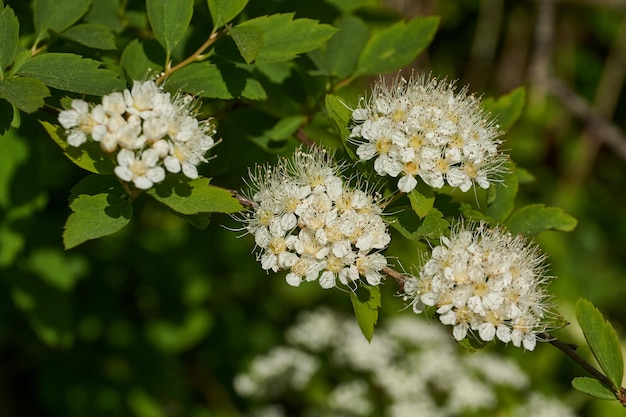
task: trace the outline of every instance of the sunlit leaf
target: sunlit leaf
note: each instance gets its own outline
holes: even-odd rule
[[[571,383],[574,388],[584,393],[592,396],[599,399],[608,400],[614,400],[617,398],[615,393],[601,383],[596,379],[588,377],[578,377],[573,379]]]
[[[577,220],[570,215],[564,212],[563,209],[555,207],[547,207],[543,204],[532,204],[521,208],[513,213],[505,223],[508,229],[514,234],[519,233],[529,236],[535,235],[543,231],[548,230],[572,231],[577,226]]]
[[[239,14],[245,7],[249,0],[208,0],[208,3],[212,18],[215,28],[219,28],[229,22]]]

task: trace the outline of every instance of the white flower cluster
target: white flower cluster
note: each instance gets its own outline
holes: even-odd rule
[[[390,87],[379,81],[374,87],[368,101],[362,98],[359,106],[352,113],[353,125],[351,133],[351,141],[358,145],[356,152],[361,160],[369,160],[375,157],[374,169],[381,176],[401,177],[397,185],[400,191],[409,192],[417,186],[417,175],[430,187],[441,188],[446,182],[451,186],[460,188],[465,193],[475,184],[487,189],[491,182],[497,181],[505,158],[497,149],[501,142],[498,127],[480,107],[480,100],[472,95],[467,96],[467,88],[455,93],[454,84],[422,75],[408,80],[398,77]]]
[[[248,416],[286,417],[295,406],[303,415],[325,417],[335,416],[428,417],[448,417],[464,415],[518,415],[517,410],[528,409],[525,398],[534,397],[528,377],[514,360],[483,351],[468,355],[462,354],[442,328],[413,317],[401,316],[390,319],[379,327],[370,344],[366,341],[352,317],[343,317],[325,307],[300,314],[296,324],[286,330],[287,345],[276,346],[263,355],[255,357],[246,371],[236,375],[233,388],[243,397],[253,400],[254,405]],[[575,415],[567,405],[562,404],[557,413],[541,415],[552,417],[571,417]],[[557,398],[553,404],[560,404]]]
[[[307,153],[298,148],[291,159],[281,159],[277,165],[260,167],[255,174],[251,174],[252,199],[257,206],[243,220],[246,224],[246,230],[254,236],[256,244],[259,249],[258,257],[264,270],[289,270],[286,279],[291,286],[298,286],[304,281],[318,280],[322,288],[331,288],[337,285],[337,278],[342,285],[354,284],[363,276],[369,285],[378,285],[382,278],[381,269],[387,265],[386,258],[378,252],[387,246],[391,239],[381,215],[382,211],[380,197],[369,195],[366,191],[350,187],[341,176],[341,169],[333,161],[331,155],[319,148]]]
[[[141,82],[135,81],[131,90],[125,89],[122,93],[114,92],[103,97],[101,104],[93,105],[79,99],[74,99],[71,104],[71,108],[60,112],[59,119],[61,126],[67,130],[69,144],[76,147],[83,145],[89,138],[98,143],[104,151],[110,153],[117,152],[115,174],[124,181],[133,182],[138,189],[148,189],[165,178],[166,171],[172,173],[182,172],[186,176],[193,179],[198,176],[197,165],[208,160],[203,155],[216,144],[213,138],[214,127],[208,120],[200,121],[196,118],[194,101],[190,96],[182,95],[171,96],[152,80]]]
[[[484,222],[467,226],[460,223],[453,227],[450,237],[442,237],[440,246],[435,247],[429,260],[421,267],[418,278],[411,278],[404,283],[405,299],[409,301],[416,313],[421,313],[426,306],[435,306],[440,322],[453,326],[452,335],[457,340],[463,340],[470,331],[475,332],[482,341],[490,341],[496,338],[505,343],[512,342],[515,347],[523,346],[527,350],[534,350],[538,334],[546,330],[546,314],[549,309],[546,283],[551,277],[545,275],[544,256],[537,247],[520,235],[514,236],[502,228],[489,228]]]

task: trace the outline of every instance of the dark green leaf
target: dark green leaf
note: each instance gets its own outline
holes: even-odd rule
[[[249,0],[207,0],[214,25],[214,30],[224,25],[229,22],[239,14],[245,7]]]
[[[124,50],[121,57],[121,65],[127,80],[130,84],[135,80],[142,80],[162,71],[164,67],[157,61],[164,60],[160,46],[154,41],[149,41],[141,43],[137,40],[132,40]]]
[[[278,14],[268,16],[263,16],[249,20],[237,26],[239,27],[256,26],[263,31],[264,40],[263,47],[259,52],[255,61],[257,64],[291,60],[295,58],[302,53],[308,52],[319,47],[332,37],[337,30],[330,25],[322,24],[315,20],[309,19],[293,19],[294,13]]]
[[[572,386],[579,391],[592,396],[599,399],[608,400],[616,400],[617,398],[615,393],[601,383],[596,379],[588,377],[577,377],[572,380]]]
[[[400,22],[373,35],[367,43],[360,57],[357,67],[357,74],[362,75],[373,75],[397,70],[411,63],[425,47],[429,45],[433,38],[439,23],[439,17],[419,17],[407,22]]]
[[[16,257],[22,250],[25,243],[25,237],[20,233],[14,231],[7,226],[3,225],[0,225],[0,268],[4,268],[10,266],[14,262]]]
[[[92,6],[87,14],[83,19],[83,21],[91,23],[97,23],[105,26],[115,33],[121,33],[130,22],[126,22],[122,21],[129,15],[120,13],[120,0],[99,0],[92,3]]]
[[[34,78],[28,77],[13,77],[4,80],[0,80],[0,97],[7,100],[19,109],[27,113],[32,113],[40,108],[44,105],[44,98],[50,95],[48,88],[40,81]]]
[[[80,19],[88,10],[92,0],[35,0],[33,8],[34,14],[34,22],[36,34],[38,40],[44,38],[48,29],[58,32],[62,32]]]
[[[42,121],[41,124],[53,140],[60,146],[64,153],[73,163],[82,168],[93,173],[106,174],[112,174],[115,167],[113,162],[101,149],[97,143],[89,141],[78,147],[70,146],[65,138],[65,132],[62,127]]]
[[[49,53],[37,55],[23,65],[18,72],[19,74],[33,77],[38,79],[48,86],[62,90],[91,95],[102,95],[125,89],[125,83],[119,79],[117,74],[112,71],[98,68],[101,63],[90,59],[82,58],[78,55],[66,53]]]
[[[611,325],[594,306],[590,301],[580,298],[576,304],[576,317],[591,351],[606,375],[613,385],[614,392],[618,392],[622,383],[624,366],[621,348],[619,340],[615,331]]]
[[[10,127],[13,120],[14,112],[13,113],[14,106],[6,100],[0,99],[0,136],[5,134]],[[15,112],[19,115],[19,111]]]
[[[369,342],[373,338],[374,328],[378,319],[378,311],[381,305],[380,287],[362,284],[355,291],[350,293],[350,297],[358,324],[364,336]]]
[[[252,74],[245,70],[229,64],[214,65],[207,62],[191,64],[175,72],[168,80],[166,87],[172,91],[180,90],[203,97],[210,98],[230,99],[236,97],[243,97],[256,100],[266,99],[265,91],[259,82],[252,78]]]
[[[250,63],[256,59],[263,46],[264,38],[263,30],[259,27],[254,25],[249,25],[245,26],[230,27],[229,32],[246,63]]]
[[[334,26],[339,29],[338,33],[333,36],[326,44],[308,54],[323,75],[334,76],[340,79],[346,78],[354,72],[356,65],[369,36],[369,31],[363,21],[359,17],[348,15],[343,15],[334,22]]]
[[[86,23],[73,26],[60,35],[73,41],[95,49],[110,50],[116,49],[115,40],[114,35],[107,26],[95,23]]]
[[[500,97],[496,100],[492,98],[486,99],[483,103],[483,108],[496,119],[501,130],[505,131],[509,129],[521,115],[525,102],[525,91],[524,87],[518,87],[509,93]]]
[[[238,137],[250,141],[267,152],[274,153],[279,153],[286,152],[290,149],[294,149],[299,143],[295,139],[279,140],[272,139],[273,134],[272,132],[276,124],[276,120],[272,117],[256,108],[241,108],[230,113],[228,120],[225,125],[230,137]]]
[[[68,218],[64,228],[63,241],[66,249],[72,248],[88,240],[102,237],[115,233],[129,223],[132,215],[132,208],[118,180],[114,176],[96,175],[90,175],[79,182],[72,190],[70,206],[73,212]]]
[[[577,225],[577,220],[570,215],[564,212],[561,208],[551,207],[547,207],[543,204],[532,204],[521,208],[514,212],[505,224],[510,231],[515,234],[520,233],[530,237],[546,230],[572,231]]]
[[[190,180],[181,175],[169,175],[164,180],[147,191],[147,193],[176,212],[186,215],[191,215],[199,213],[219,212],[224,213],[234,213],[242,210],[243,208],[239,202],[233,197],[232,193],[227,190],[209,185],[210,179],[200,177],[196,179]]]
[[[378,5],[378,1],[374,0],[325,0],[326,2],[335,6],[336,8],[344,13],[349,13],[356,9],[368,6],[374,6]]]
[[[432,188],[428,187],[419,187],[420,189],[416,188],[409,193],[409,199],[413,210],[422,220],[430,211],[434,205],[435,197]]]
[[[502,166],[506,171],[502,176],[502,182],[497,182],[490,187],[487,191],[487,205],[486,214],[501,223],[510,215],[514,208],[515,200],[518,190],[518,177],[515,166],[512,161],[508,161]]]
[[[71,256],[63,252],[59,249],[45,248],[40,248],[31,253],[25,265],[26,268],[37,275],[47,283],[65,292],[71,291],[81,277],[87,273],[88,265],[83,257]]]
[[[17,51],[19,36],[19,22],[11,8],[7,6],[0,13],[0,45],[2,45],[0,48],[0,74],[2,74],[7,67],[12,64],[15,58]]]
[[[146,0],[146,6],[149,20],[156,38],[166,51],[168,56],[182,38],[187,30],[193,14],[193,0],[178,0],[174,1],[168,0]]]
[[[439,238],[442,234],[449,226],[448,221],[443,218],[443,214],[438,210],[433,207],[428,213],[425,218],[420,219],[411,208],[406,206],[397,208],[398,212],[389,216],[390,220],[390,225],[399,231],[406,238],[412,240],[419,240],[423,238],[430,239]]]

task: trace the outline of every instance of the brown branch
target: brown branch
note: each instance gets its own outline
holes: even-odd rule
[[[626,161],[626,138],[619,128],[595,112],[585,99],[579,96],[563,82],[553,77],[548,83],[548,87],[551,94],[555,96],[564,107],[587,124],[588,130],[591,136],[610,147],[619,157]]]
[[[531,101],[536,102],[543,102],[545,97],[545,92],[550,75],[550,64],[553,47],[553,35],[555,24],[555,7],[554,0],[536,0],[537,8],[536,26],[534,44],[534,50],[530,66],[530,80],[533,87]]]

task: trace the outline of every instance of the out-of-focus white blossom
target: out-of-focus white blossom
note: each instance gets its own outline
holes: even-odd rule
[[[102,99],[102,104],[92,105],[80,99],[73,100],[70,108],[59,113],[59,122],[66,130],[68,143],[72,146],[81,146],[90,139],[98,143],[106,153],[117,153],[115,159],[119,163],[114,172],[121,180],[132,182],[138,189],[146,189],[163,180],[166,172],[175,173],[181,172],[190,179],[198,177],[197,165],[208,160],[203,155],[216,144],[213,138],[215,133],[214,126],[207,120],[198,122],[193,98],[183,95],[172,96],[151,80],[141,82],[135,81],[131,89],[105,95]]]
[[[480,339],[487,342],[496,339],[532,351],[535,347],[538,333],[546,331],[547,312],[549,308],[546,284],[551,277],[545,275],[544,256],[537,247],[520,235],[514,236],[502,227],[492,228],[482,223],[465,225],[460,222],[454,227],[449,237],[441,237],[441,245],[433,248],[431,258],[421,266],[418,278],[410,278],[404,283],[405,298],[416,313],[421,313],[426,306],[434,306],[442,323],[452,326],[452,335],[457,340],[463,340],[470,332]]]
[[[314,149],[309,152],[297,149],[291,158],[280,160],[276,166],[262,166],[250,175],[251,199],[256,205],[243,220],[247,232],[254,236],[258,252],[257,257],[263,269],[272,271],[287,270],[286,281],[293,286],[298,286],[303,282],[318,280],[322,288],[331,288],[340,284],[353,288],[361,278],[370,285],[378,285],[383,278],[381,271],[387,264],[386,258],[378,252],[389,244],[390,238],[386,225],[382,218],[382,204],[381,197],[351,186],[341,177],[341,169],[324,149]]]
[[[381,80],[375,84],[368,99],[362,98],[358,107],[352,111],[353,124],[351,132],[351,141],[357,145],[356,153],[362,161],[374,159],[374,170],[381,176],[400,177],[397,186],[400,191],[407,193],[416,187],[418,177],[431,187],[440,188],[446,183],[467,192],[474,184],[485,189],[498,180],[506,157],[498,151],[500,131],[489,115],[482,110],[479,98],[467,94],[467,87],[455,92],[454,83],[421,75],[407,80],[398,76],[389,87]]]

